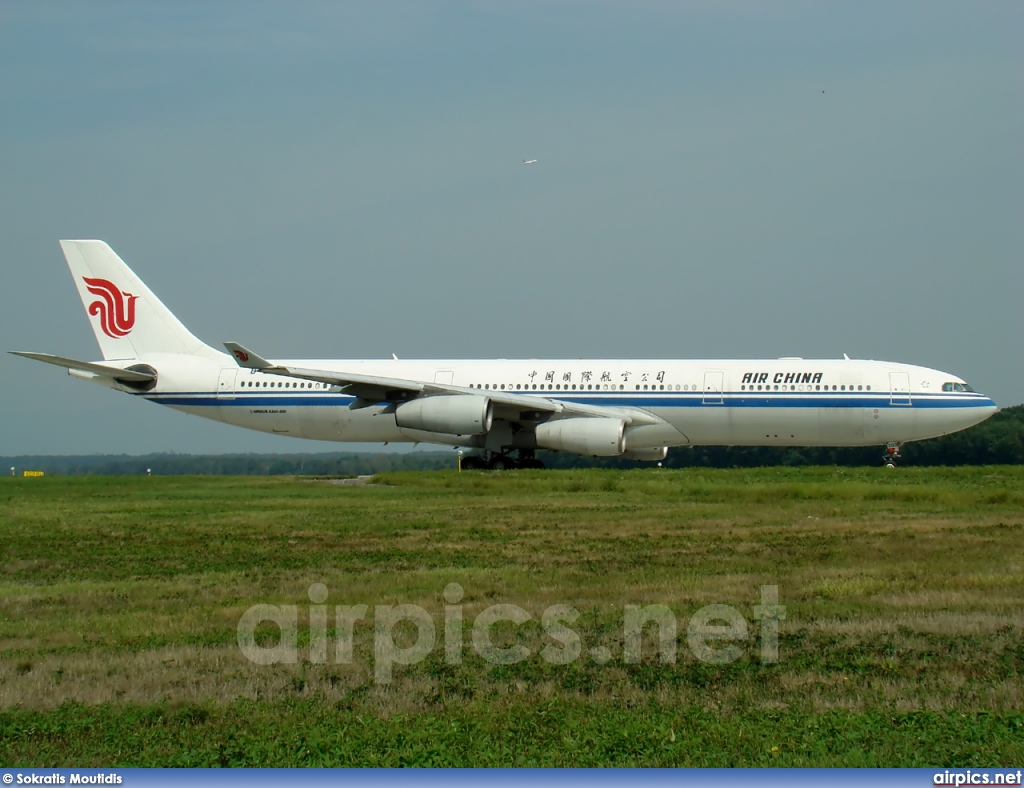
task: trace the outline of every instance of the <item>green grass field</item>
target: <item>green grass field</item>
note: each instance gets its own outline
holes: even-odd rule
[[[683,470],[383,474],[369,487],[290,478],[184,477],[78,477],[0,480],[0,764],[23,766],[232,765],[1013,766],[1024,760],[1024,467],[979,468]],[[238,620],[253,605],[297,606],[297,662],[254,665],[238,647]],[[722,665],[699,660],[688,637],[696,612],[711,604],[732,606],[747,630],[714,646],[735,648],[739,658]],[[380,632],[384,606],[405,604],[428,611],[436,638],[428,654],[408,665],[394,664],[391,682],[378,681],[379,661],[413,646],[421,632],[409,621]],[[627,661],[626,619],[629,605],[664,605],[677,623],[675,659],[662,661],[656,625],[644,628],[639,662]],[[528,648],[523,661],[501,665],[474,646],[471,634],[483,611],[495,605],[517,605],[531,617],[523,623],[500,622],[491,631],[494,646]],[[564,647],[541,617],[553,604],[572,606],[579,656],[556,665],[542,650]],[[775,586],[782,606],[777,662],[762,661],[766,625],[755,615],[763,586]],[[352,629],[351,662],[338,660],[335,607],[361,604],[369,611]],[[446,632],[445,587],[461,585],[462,638]],[[311,585],[326,586],[326,658],[311,597]],[[254,635],[264,649],[280,641],[277,627],[262,623]],[[461,644],[460,662],[444,649]]]

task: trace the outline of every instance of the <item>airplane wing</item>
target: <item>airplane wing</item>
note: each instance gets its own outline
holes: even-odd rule
[[[71,369],[88,372],[119,381],[125,381],[143,383],[155,380],[157,375],[148,372],[123,369],[102,364],[77,360],[48,354],[16,351],[8,351],[12,354],[40,361],[71,370]]]
[[[355,405],[362,407],[384,401],[402,401],[414,398],[425,389],[426,384],[410,380],[354,374],[341,374],[329,371],[280,366],[275,364],[234,342],[225,342],[225,346],[235,358],[240,367],[257,370],[266,373],[320,382],[340,386],[344,392],[358,397]]]
[[[580,416],[600,418],[612,417],[622,419],[628,424],[659,424],[663,420],[641,409],[587,405],[540,395],[517,394],[512,392],[488,390],[485,395],[478,389],[445,384],[276,365],[237,343],[227,341],[225,345],[241,367],[277,375],[315,381],[339,386],[343,392],[357,397],[349,408],[356,409],[384,402],[398,403],[424,396],[455,394],[487,396],[497,409],[496,415],[504,415],[512,412],[517,416],[523,412],[544,412],[566,416]]]

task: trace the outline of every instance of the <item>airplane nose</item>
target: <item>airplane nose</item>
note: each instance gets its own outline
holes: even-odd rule
[[[996,403],[991,399],[987,397],[983,397],[980,403],[976,408],[978,417],[975,423],[979,423],[987,419],[996,413],[998,410]]]

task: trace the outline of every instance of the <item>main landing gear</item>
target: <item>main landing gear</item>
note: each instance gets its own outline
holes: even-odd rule
[[[899,442],[888,442],[885,453],[882,459],[884,467],[888,469],[892,469],[896,468],[896,460],[901,457],[899,450],[901,446]]]
[[[488,451],[485,455],[471,455],[463,458],[461,465],[463,470],[480,470],[487,469],[499,471],[518,469],[544,469],[546,465],[541,461],[536,459],[532,450],[522,450],[518,451],[518,458],[514,458],[508,454]]]

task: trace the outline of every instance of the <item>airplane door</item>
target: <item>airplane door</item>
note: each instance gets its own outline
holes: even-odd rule
[[[704,375],[703,404],[708,405],[719,405],[723,404],[724,371],[706,371]]]
[[[220,372],[217,391],[217,399],[235,399],[235,381],[239,370],[238,366],[233,368],[223,368]]]
[[[909,373],[903,372],[890,372],[890,383],[891,395],[890,404],[896,406],[910,406],[912,403],[911,399]]]
[[[443,385],[450,385],[453,383],[454,371],[450,370],[438,370],[435,374],[435,378],[434,382]]]

